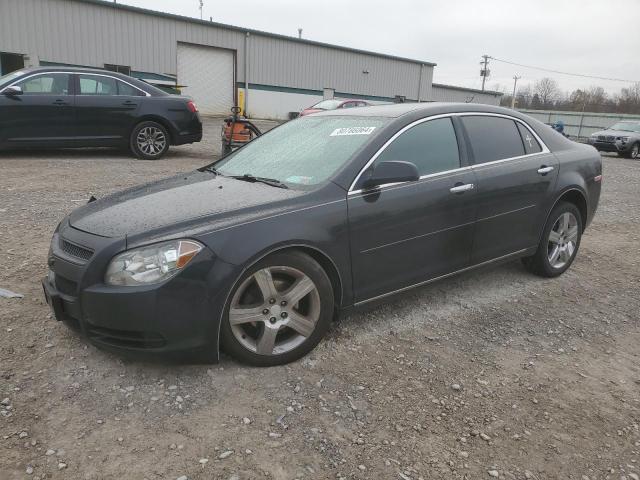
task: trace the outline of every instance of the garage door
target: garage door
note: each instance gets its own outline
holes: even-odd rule
[[[186,86],[181,90],[184,95],[192,96],[202,114],[225,115],[230,113],[230,109],[233,105],[234,77],[234,56],[232,51],[204,46],[198,46],[179,43],[177,53],[177,84]]]

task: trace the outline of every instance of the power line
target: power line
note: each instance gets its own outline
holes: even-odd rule
[[[613,81],[629,83],[637,83],[639,80],[632,80],[616,78],[604,77],[591,75],[581,74],[566,72],[550,69],[528,65],[518,63],[493,57],[488,57],[493,60],[504,63],[517,66],[553,73],[571,76],[609,81]]]

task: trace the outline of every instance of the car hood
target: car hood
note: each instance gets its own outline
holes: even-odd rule
[[[598,131],[592,134],[592,136],[597,136],[601,135],[608,136],[617,136],[615,137],[622,136],[640,136],[640,134],[636,132],[625,131],[619,130],[615,130],[607,129],[609,130],[604,130]]]
[[[304,194],[304,192],[279,188],[260,183],[253,183],[225,177],[208,172],[195,171],[118,192],[87,204],[73,211],[69,217],[69,223],[73,228],[104,237],[116,237],[131,236],[148,233],[153,235],[172,227],[185,229],[197,223],[206,222],[215,227],[217,223],[227,225],[235,219],[242,219],[250,216],[263,215],[292,203],[288,200]]]

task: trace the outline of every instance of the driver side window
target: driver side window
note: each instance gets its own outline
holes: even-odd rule
[[[460,158],[457,140],[451,118],[441,118],[420,123],[406,131],[393,141],[375,160],[374,165],[384,161],[403,161],[410,162],[416,165],[420,176],[427,175],[460,168]]]
[[[50,73],[34,76],[16,84],[18,86],[22,88],[23,94],[28,95],[69,95],[69,75],[64,73]]]

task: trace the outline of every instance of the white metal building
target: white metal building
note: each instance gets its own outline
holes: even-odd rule
[[[242,91],[248,115],[265,118],[287,118],[289,112],[296,112],[324,98],[339,97],[360,98],[381,101],[420,101],[449,100],[451,87],[442,86],[432,87],[434,63],[359,50],[153,11],[100,0],[0,0],[0,71],[39,65],[68,65],[104,68],[122,72],[157,83],[183,85],[182,92],[193,97],[203,114],[227,114]],[[500,97],[466,94],[455,86],[461,101],[497,104]]]

